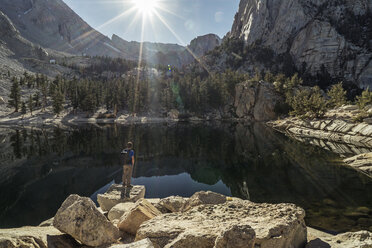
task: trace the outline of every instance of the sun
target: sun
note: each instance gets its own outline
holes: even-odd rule
[[[153,13],[159,6],[159,0],[133,0],[134,5],[136,9],[137,9],[144,15],[149,15]]]

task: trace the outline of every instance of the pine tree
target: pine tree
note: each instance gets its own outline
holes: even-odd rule
[[[33,95],[34,106],[36,107],[40,107],[40,94],[41,93],[37,92]]]
[[[53,110],[55,114],[59,115],[59,114],[63,109],[64,100],[64,96],[60,90],[56,90],[53,96]]]
[[[359,108],[363,110],[367,106],[372,104],[372,92],[370,92],[368,88],[367,89],[363,91],[361,96],[357,96],[357,104],[359,107]]]
[[[22,102],[21,106],[22,104],[21,110],[22,118],[24,118],[24,116],[27,112],[27,110],[25,102],[22,101]]]
[[[14,107],[15,108],[15,112],[17,112],[19,111],[19,107],[21,102],[21,89],[19,85],[18,81],[14,76],[12,80],[13,83],[11,88],[11,92],[9,96],[10,100],[9,98],[8,106],[10,107]]]
[[[28,104],[29,111],[30,109],[31,117],[33,114],[33,105],[34,105],[32,96],[30,93],[29,97]]]
[[[332,108],[339,107],[347,103],[346,92],[343,88],[342,84],[341,82],[337,84],[332,86],[332,88],[328,91],[328,95],[330,98],[328,102],[328,106]]]

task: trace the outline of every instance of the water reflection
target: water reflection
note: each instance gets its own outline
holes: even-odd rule
[[[372,198],[370,194],[372,187],[371,179],[340,164],[340,159],[337,155],[312,146],[305,145],[276,133],[261,124],[220,123],[211,125],[169,124],[125,126],[87,126],[65,130],[59,129],[27,129],[20,130],[0,129],[0,172],[2,176],[0,180],[0,227],[12,227],[26,225],[34,225],[54,215],[63,200],[71,193],[89,196],[111,182],[120,182],[122,174],[119,153],[128,140],[132,140],[137,152],[137,162],[133,172],[134,179],[133,183],[146,185],[148,197],[165,197],[171,195],[189,196],[200,190],[210,190],[251,200],[257,202],[269,202],[273,203],[288,202],[296,203],[307,210],[307,225],[335,232],[372,228]]]

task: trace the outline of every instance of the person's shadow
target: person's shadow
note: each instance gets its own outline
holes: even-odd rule
[[[131,188],[125,187],[123,187],[121,191],[121,197],[122,199],[126,198],[130,198],[130,194]]]

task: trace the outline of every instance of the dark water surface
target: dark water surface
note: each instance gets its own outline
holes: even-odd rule
[[[95,198],[97,193],[103,191],[113,182],[120,183],[122,171],[119,162],[119,152],[128,140],[134,141],[137,158],[133,183],[146,186],[146,197],[151,198],[164,197],[172,195],[190,196],[195,192],[202,190],[209,190],[258,202],[281,203],[285,202],[294,203],[304,208],[307,214],[306,219],[307,225],[333,232],[364,230],[372,230],[372,180],[366,176],[342,165],[341,160],[337,155],[312,146],[302,144],[277,133],[261,124],[217,123],[219,124],[162,124],[123,126],[86,126],[64,130],[60,129],[14,129],[0,128],[0,228],[20,227],[26,225],[37,225],[42,221],[53,216],[66,197],[74,193]]]

